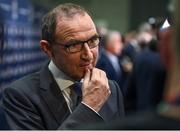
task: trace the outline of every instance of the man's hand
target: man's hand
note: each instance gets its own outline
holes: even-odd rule
[[[88,69],[85,75],[83,84],[82,93],[83,96],[82,101],[83,102],[92,108],[96,111],[98,112],[107,100],[111,93],[109,86],[107,77],[105,72],[99,69],[95,68],[93,68],[91,73]]]

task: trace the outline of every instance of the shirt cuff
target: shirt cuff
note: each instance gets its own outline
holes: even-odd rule
[[[91,107],[85,103],[83,102],[81,102],[81,103],[90,109],[94,112],[101,117],[101,115]]]

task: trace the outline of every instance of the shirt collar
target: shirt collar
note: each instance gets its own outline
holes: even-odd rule
[[[62,92],[64,90],[73,84],[74,84],[75,81],[69,77],[63,72],[59,69],[58,68],[54,63],[52,60],[51,60],[48,66],[49,69],[52,74],[58,85]]]

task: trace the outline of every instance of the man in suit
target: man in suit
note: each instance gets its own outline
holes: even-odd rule
[[[99,36],[98,35],[94,24],[90,16],[87,11],[78,5],[68,3],[60,5],[45,15],[42,21],[42,40],[39,42],[42,49],[49,57],[51,59],[49,63],[38,72],[34,73],[14,82],[8,87],[5,90],[3,94],[3,106],[6,112],[8,122],[11,129],[73,129],[81,124],[87,125],[86,124],[102,121],[108,122],[124,115],[124,110],[122,96],[121,92],[117,84],[113,81],[108,81],[105,72],[95,67],[98,55]],[[82,87],[79,89],[73,84],[82,82]],[[80,103],[76,102],[80,100]]]
[[[126,110],[127,114],[140,111],[149,110],[157,106],[157,105],[162,99],[162,92],[163,92],[166,75],[165,76],[166,72],[164,66],[162,62],[158,51],[156,51],[157,49],[150,48],[144,50],[138,54],[135,61],[133,70],[127,83],[123,90],[124,90],[125,98],[124,96]],[[152,40],[149,44],[151,45],[154,44],[158,44],[156,40]]]
[[[121,35],[119,32],[115,31],[109,31],[106,36],[105,38],[104,45],[104,49],[101,51],[100,56],[97,63],[96,67],[100,69],[101,69],[106,72],[107,76],[109,79],[114,80],[118,83],[120,87],[123,85],[123,72],[122,67],[120,63],[120,61],[118,57],[121,53],[123,46],[122,42]]]

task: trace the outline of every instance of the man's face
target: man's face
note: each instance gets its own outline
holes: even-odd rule
[[[123,47],[122,40],[120,35],[116,34],[116,36],[115,34],[112,41],[113,43],[112,42],[113,48],[112,46],[113,50],[113,51],[115,55],[120,55]]]
[[[123,47],[121,36],[118,34],[112,34],[114,35],[110,37],[112,38],[109,40],[108,47],[109,45],[108,50],[115,55],[120,55]]]
[[[86,42],[80,52],[72,53],[67,52],[67,50],[62,46],[57,45],[59,44],[54,44],[52,47],[52,54],[53,54],[51,59],[53,60],[57,67],[67,75],[76,80],[79,80],[83,78],[86,70],[89,69],[91,70],[95,65],[97,61],[98,53],[98,46],[95,47],[91,49],[89,47]],[[74,41],[86,41],[93,37],[93,36],[97,36],[97,32],[94,24],[92,20],[89,15],[85,14],[87,15],[76,15],[72,18],[66,18],[58,22],[57,21],[57,25],[55,35],[56,40],[54,40],[58,43],[62,43],[65,45],[70,43]]]

